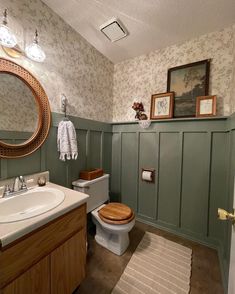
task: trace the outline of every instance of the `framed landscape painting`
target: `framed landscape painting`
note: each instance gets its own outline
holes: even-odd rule
[[[209,80],[210,60],[205,60],[197,62],[172,68],[168,70],[167,89],[168,93],[173,91],[175,93],[174,106],[174,117],[194,117],[196,114],[196,97],[200,96],[204,96],[208,95],[209,85]]]

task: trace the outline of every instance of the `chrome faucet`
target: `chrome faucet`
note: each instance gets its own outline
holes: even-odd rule
[[[20,176],[19,179],[21,183],[20,190],[22,191],[23,190],[27,190],[27,186],[25,180],[23,176]]]
[[[9,185],[6,185],[4,190],[2,198],[10,197],[23,192],[23,191],[27,191],[27,186],[25,180],[23,176],[18,176],[20,177],[16,177],[14,180],[12,188],[11,189]]]

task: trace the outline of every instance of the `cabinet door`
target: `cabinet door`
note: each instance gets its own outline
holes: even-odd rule
[[[70,294],[78,287],[85,275],[86,251],[86,232],[84,227],[82,230],[77,233],[72,237],[51,253],[51,294]]]
[[[23,274],[16,279],[2,290],[1,294],[43,294],[49,294],[50,292],[50,262],[49,257],[46,257],[33,266]]]

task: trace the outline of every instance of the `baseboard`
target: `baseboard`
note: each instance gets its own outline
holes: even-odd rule
[[[174,229],[169,228],[155,222],[153,222],[149,220],[147,220],[138,215],[136,216],[136,220],[151,226],[155,227],[164,231],[166,231],[175,235],[200,244],[216,250],[218,249],[218,245],[213,242],[208,242],[205,240],[200,239],[194,236],[191,236],[185,233],[178,231]]]

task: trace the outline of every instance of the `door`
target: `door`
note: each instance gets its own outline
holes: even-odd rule
[[[235,294],[235,224],[233,224],[232,229],[231,241],[230,258],[230,264],[229,275],[229,279],[228,294]],[[233,197],[234,195],[233,204],[234,209],[235,207],[235,180],[234,182],[234,192]]]
[[[232,226],[231,235],[230,257],[229,275],[228,290],[228,294],[235,294],[235,210],[231,213],[228,212],[223,209],[219,208],[218,211],[218,216],[220,220],[232,221],[231,222]],[[233,202],[233,206],[235,209],[235,177],[234,179],[234,183]]]

